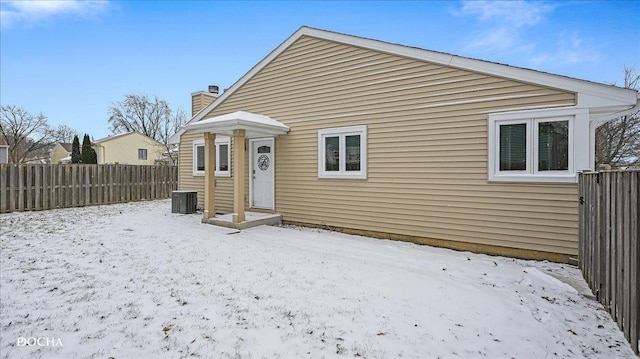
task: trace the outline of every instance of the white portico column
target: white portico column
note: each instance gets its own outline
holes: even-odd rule
[[[234,212],[232,215],[232,223],[239,223],[245,221],[245,209],[244,205],[245,195],[245,130],[238,129],[233,131],[233,146],[234,152],[233,152],[234,202]]]
[[[205,191],[203,221],[215,217],[215,172],[216,162],[215,164],[216,154],[215,139],[216,135],[214,133],[204,132],[205,146],[204,145],[205,152]]]

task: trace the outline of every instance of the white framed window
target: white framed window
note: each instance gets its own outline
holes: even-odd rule
[[[367,130],[366,126],[349,126],[351,127],[332,128],[319,130],[318,135],[318,178],[325,178],[366,179],[367,173]]]
[[[6,146],[0,146],[0,164],[4,163],[8,163],[8,147]]]
[[[147,149],[138,149],[138,160],[147,160]]]
[[[231,177],[231,160],[230,156],[231,152],[231,141],[230,137],[225,136],[223,137],[217,137],[215,141],[216,149],[216,164],[215,177]],[[193,176],[204,176],[205,172],[205,150],[204,139],[193,140]]]
[[[230,177],[231,175],[230,169],[231,165],[230,151],[231,141],[230,137],[224,137],[215,141],[216,145],[216,167],[215,176],[224,177]]]
[[[582,134],[585,123],[588,131],[588,114],[583,110],[570,108],[564,109],[529,111],[494,114],[489,114],[489,130],[488,173],[489,181],[528,182],[576,182],[576,145],[574,139],[576,135],[576,124],[579,118],[581,122],[580,129]],[[586,155],[582,153],[580,163],[586,163],[582,158]],[[584,142],[588,143],[588,136]]]
[[[193,176],[204,176],[205,168],[205,149],[204,140],[193,140]]]

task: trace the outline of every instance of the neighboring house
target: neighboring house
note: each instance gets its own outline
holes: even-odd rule
[[[178,144],[172,144],[169,146],[169,150],[166,150],[162,153],[163,161],[167,163],[168,164],[173,164],[173,165],[177,164],[178,158],[178,154],[179,150],[178,148]]]
[[[20,163],[25,164],[49,164],[49,155],[43,148],[42,150],[34,151],[30,152],[26,158],[22,159]],[[8,142],[3,135],[0,139],[0,164],[10,163],[9,148]]]
[[[96,151],[98,164],[116,163],[123,164],[152,165],[159,161],[163,160],[163,154],[166,150],[163,144],[149,137],[136,132],[130,132],[111,136],[93,142],[92,146]]]
[[[594,167],[595,127],[638,106],[638,92],[631,90],[547,73],[310,28],[302,27],[234,84],[202,109],[171,139],[179,145],[179,189],[198,191],[198,204],[205,208],[204,221],[218,213],[231,213],[235,222],[243,221],[245,209],[280,213],[284,222],[323,227],[380,237],[466,250],[519,257],[567,261],[578,253],[578,199],[577,172]]]
[[[69,163],[72,150],[72,143],[57,143],[53,148],[50,153],[50,163],[52,164],[65,163]]]
[[[4,164],[9,163],[9,148],[8,144],[6,140],[3,136],[0,136],[0,164]]]
[[[23,161],[23,164],[49,164],[50,158],[45,154],[41,156],[35,156],[27,158]]]

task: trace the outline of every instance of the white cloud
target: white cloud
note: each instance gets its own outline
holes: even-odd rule
[[[476,30],[469,36],[464,47],[466,51],[478,56],[492,58],[512,55],[525,56],[522,65],[557,68],[585,64],[596,64],[601,61],[602,55],[592,43],[582,37],[579,32],[568,30],[560,33],[546,32],[542,28],[545,24],[546,16],[562,5],[550,4],[540,1],[463,1],[461,8],[454,13],[457,16],[469,17],[477,20]]]
[[[494,21],[516,27],[531,26],[540,22],[543,18],[545,14],[553,10],[555,6],[541,2],[533,2],[518,0],[520,1],[464,1],[461,9],[458,14],[464,16],[475,16],[484,21]]]
[[[481,23],[477,32],[471,36],[465,48],[469,51],[476,53],[518,51],[531,48],[532,44],[524,44],[521,35],[523,29],[534,26],[543,21],[545,15],[553,10],[556,6],[540,2],[518,1],[464,1],[460,10],[456,11],[454,15],[477,18]]]
[[[517,34],[506,28],[496,28],[480,32],[473,36],[471,42],[465,47],[469,50],[474,51],[482,50],[480,51],[503,51],[512,47],[518,41]]]
[[[587,40],[581,37],[577,31],[571,32],[564,32],[559,35],[558,42],[553,51],[541,53],[530,59],[532,63],[537,66],[546,65],[554,67],[574,66],[584,64],[596,64],[600,62],[602,58],[602,54]]]
[[[93,16],[102,12],[107,8],[108,4],[107,0],[86,0],[88,1],[72,0],[59,1],[51,0],[43,0],[39,1],[0,1],[0,21],[3,28],[13,27],[19,24],[36,24],[56,17],[65,16],[75,16],[84,17]]]

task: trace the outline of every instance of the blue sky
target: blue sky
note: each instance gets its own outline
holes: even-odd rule
[[[0,1],[0,103],[18,105],[33,113],[44,113],[52,125],[64,124],[98,139],[109,134],[108,106],[128,93],[142,93],[157,96],[168,101],[172,107],[190,111],[190,93],[206,89],[210,83],[228,88],[302,25],[559,74],[599,82],[623,84],[623,66],[633,66],[640,71],[640,1],[437,1],[351,2],[329,1],[310,2],[294,1],[273,2],[263,1],[232,2],[198,1]]]

